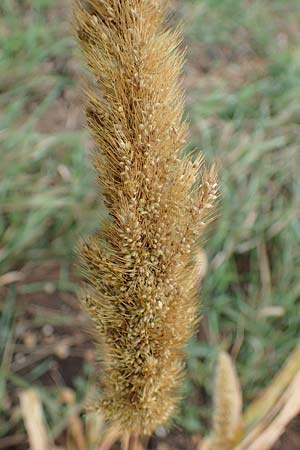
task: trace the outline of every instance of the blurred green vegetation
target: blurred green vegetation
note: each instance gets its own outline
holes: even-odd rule
[[[201,294],[203,319],[198,339],[194,339],[189,346],[188,377],[185,388],[187,399],[183,402],[179,422],[188,432],[200,431],[207,418],[214,362],[218,349],[225,348],[236,358],[246,400],[250,400],[268,381],[300,338],[300,281],[298,273],[300,264],[300,140],[299,136],[300,126],[300,6],[297,0],[252,1],[248,0],[190,0],[176,3],[179,15],[185,23],[188,63],[185,70],[187,105],[191,123],[191,145],[200,149],[209,160],[219,159],[221,163],[221,194],[218,219],[207,235],[208,272],[204,280]],[[4,0],[1,4],[0,109],[1,173],[0,196],[1,275],[21,269],[29,262],[38,265],[54,258],[60,268],[56,289],[75,293],[77,286],[68,278],[76,239],[95,229],[100,207],[87,154],[88,138],[83,126],[79,89],[80,68],[74,53],[67,11],[70,3],[46,0]],[[9,367],[8,347],[13,339],[15,287],[9,287],[1,304],[1,350],[3,358],[0,397],[6,398],[6,388],[25,386],[33,379],[38,380],[38,372],[25,377],[13,375]],[[55,428],[62,419],[55,406],[51,389],[44,386],[43,395]],[[87,375],[83,373],[74,385],[80,399],[83,395],[83,385]],[[39,284],[20,286],[25,291],[43,289],[43,279]],[[0,428],[2,437],[17,425],[13,422]],[[48,324],[45,317],[32,327]],[[40,371],[47,371],[45,359]]]
[[[72,116],[72,101],[68,100],[68,94],[77,88],[73,70],[70,62],[73,44],[69,31],[70,25],[59,14],[59,2],[55,2],[57,6],[57,15],[52,1],[40,0],[21,2],[8,0],[1,5],[1,51],[0,70],[1,96],[0,100],[1,116],[1,133],[0,137],[1,151],[0,221],[1,247],[0,257],[1,271],[7,271],[28,260],[35,261],[51,257],[70,258],[76,237],[90,227],[90,217],[96,215],[91,211],[92,191],[92,178],[85,151],[86,136],[82,128],[77,130],[68,122]]]
[[[192,84],[194,90],[189,96],[189,107],[192,126],[192,142],[210,159],[218,158],[221,163],[221,195],[218,219],[208,236],[206,247],[209,261],[208,272],[202,287],[202,333],[206,338],[204,342],[193,341],[190,350],[188,391],[193,399],[196,385],[206,386],[204,394],[211,392],[211,374],[216,351],[220,347],[230,351],[236,359],[244,390],[246,400],[252,398],[264,386],[299,340],[300,330],[300,281],[298,271],[300,260],[300,177],[300,141],[299,137],[300,115],[300,65],[299,28],[300,6],[296,1],[218,1],[208,0],[185,3],[184,11],[191,68],[187,67],[187,77],[198,77]],[[190,417],[185,414],[184,423],[191,430],[196,429],[206,414],[206,407],[200,412],[196,404]]]
[[[70,279],[75,244],[81,236],[95,229],[99,211],[95,206],[97,195],[94,188],[92,171],[86,155],[87,135],[82,124],[78,84],[79,69],[72,59],[74,45],[66,12],[69,4],[48,0],[3,0],[0,6],[0,140],[1,151],[0,172],[0,311],[0,442],[3,449],[26,441],[21,415],[17,411],[19,390],[29,388],[34,383],[38,386],[45,410],[51,436],[55,438],[65,429],[72,413],[77,410],[85,395],[92,366],[75,359],[63,367],[73,366],[72,385],[76,393],[76,405],[69,405],[61,401],[61,391],[65,382],[56,365],[69,354],[68,337],[76,342],[76,337],[72,337],[73,330],[84,330],[85,324],[77,320],[76,314],[66,307],[60,311],[57,300],[52,311],[50,302],[68,294],[76,295],[79,286]],[[48,261],[54,261],[57,266],[49,282],[47,271],[54,270]],[[38,304],[38,309],[29,302],[31,295]],[[66,342],[68,346],[57,348],[58,342]],[[27,270],[29,280],[20,280]],[[8,283],[15,278],[20,281],[18,285]],[[42,303],[48,296],[50,305]],[[56,373],[61,385],[54,377]]]

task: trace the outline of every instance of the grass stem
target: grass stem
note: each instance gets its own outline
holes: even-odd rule
[[[132,433],[129,437],[127,444],[127,446],[126,450],[141,450],[138,444],[139,443],[139,439],[137,434],[136,433]]]

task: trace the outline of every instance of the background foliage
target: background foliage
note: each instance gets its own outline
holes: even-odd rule
[[[174,3],[175,20],[183,19],[188,56],[184,77],[187,93],[187,108],[191,123],[191,146],[201,149],[210,161],[217,157],[221,162],[221,195],[219,217],[207,237],[208,270],[202,286],[202,323],[199,335],[189,346],[188,375],[179,423],[188,432],[200,432],[206,422],[214,361],[219,348],[230,351],[236,361],[247,402],[266,384],[298,340],[300,328],[299,312],[300,294],[299,269],[300,217],[300,138],[300,93],[299,2],[295,0],[252,1],[248,0],[191,0]],[[1,174],[0,194],[1,330],[0,351],[2,356],[0,391],[1,418],[0,441],[10,436],[23,436],[22,422],[17,413],[16,391],[33,383],[39,386],[52,436],[59,436],[73,408],[82,402],[95,357],[88,335],[84,331],[88,324],[76,306],[78,276],[74,267],[74,241],[96,228],[100,204],[86,150],[92,146],[84,129],[79,83],[81,69],[75,56],[68,18],[69,3],[49,0],[4,0],[1,4],[0,110]],[[61,398],[61,388],[65,385],[73,389],[76,399],[71,405]]]

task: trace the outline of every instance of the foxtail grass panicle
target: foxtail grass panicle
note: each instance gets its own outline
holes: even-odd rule
[[[236,437],[241,430],[240,430],[242,422],[242,394],[238,376],[234,365],[229,355],[225,352],[221,352],[219,358],[216,376],[214,395],[214,403],[213,432],[212,441],[209,450],[232,450]]]
[[[149,433],[172,416],[178,395],[178,388],[183,369],[182,352],[187,341],[193,333],[198,316],[196,296],[200,271],[197,253],[197,241],[211,217],[217,187],[214,167],[205,170],[201,156],[193,161],[182,153],[186,140],[187,125],[183,120],[183,96],[179,79],[184,57],[180,48],[180,33],[165,28],[166,2],[157,0],[85,0],[76,2],[75,13],[77,34],[83,54],[93,79],[86,91],[87,103],[86,110],[88,125],[96,144],[94,163],[109,214],[100,231],[81,245],[80,252],[89,284],[82,302],[95,324],[103,350],[102,397],[99,406],[104,412],[109,422],[123,431],[142,434]]]

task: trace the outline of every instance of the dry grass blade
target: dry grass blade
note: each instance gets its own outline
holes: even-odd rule
[[[73,448],[77,450],[87,450],[88,446],[87,448],[84,432],[83,426],[82,422],[77,414],[74,414],[70,419],[68,431],[68,450],[72,450],[70,449]]]
[[[261,396],[251,404],[241,420],[242,398],[239,383],[235,369],[229,356],[225,353],[221,353],[217,371],[215,393],[215,403],[214,426],[212,436],[200,442],[198,450],[269,450],[283,433],[287,424],[300,412],[300,350],[298,346],[292,353],[283,367],[270,385]],[[245,422],[247,425],[244,429]]]
[[[290,386],[279,401],[280,411],[272,421],[267,425],[265,419],[264,423],[260,423],[246,439],[239,445],[233,448],[236,450],[269,450],[276,442],[283,433],[287,425],[300,411],[300,371],[294,378]]]
[[[290,383],[298,371],[300,371],[300,349],[298,346],[292,353],[283,367],[279,372],[272,383],[270,385],[259,398],[250,405],[246,410],[244,414],[244,421],[246,429],[249,429],[257,423],[271,410],[275,403]]]
[[[38,392],[34,389],[29,389],[22,392],[20,395],[21,412],[23,417],[25,426],[28,436],[30,446],[30,450],[49,450],[49,442],[48,435],[43,413],[41,401]]]
[[[98,450],[110,450],[116,441],[120,438],[120,434],[118,430],[115,428],[110,428],[107,433]]]
[[[23,273],[16,271],[12,271],[0,276],[0,286],[4,286],[9,284],[14,283],[18,281],[22,281],[24,277]]]
[[[88,450],[92,449],[105,450],[110,450],[113,446],[120,438],[120,433],[115,428],[111,428],[105,432],[103,417],[97,413],[88,413],[86,421],[86,426],[84,427],[82,422],[78,415],[73,415],[70,420],[68,431],[68,435],[67,450]]]
[[[220,354],[216,377],[216,382],[214,394],[215,400],[215,406],[212,442],[209,448],[212,450],[229,450],[232,446],[237,432],[241,423],[242,411],[242,396],[239,382],[234,365],[233,364],[230,357],[227,353],[223,352]]]

